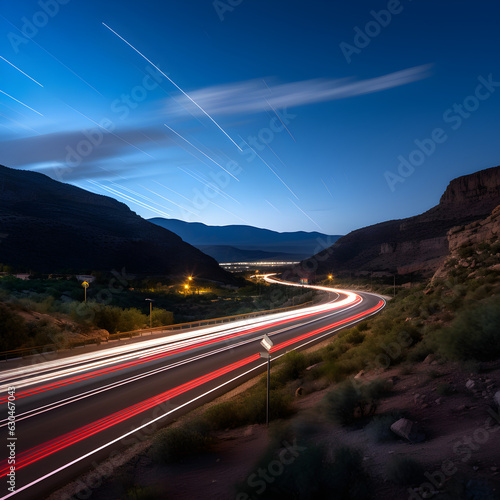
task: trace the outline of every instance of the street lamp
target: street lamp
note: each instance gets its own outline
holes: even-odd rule
[[[147,298],[144,300],[149,301],[150,307],[150,329],[152,329],[152,302],[155,300]]]

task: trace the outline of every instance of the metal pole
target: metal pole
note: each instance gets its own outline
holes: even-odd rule
[[[85,290],[84,294],[85,298],[85,304],[86,302],[86,293],[87,287],[84,287],[84,292]]]
[[[270,398],[270,352],[269,354],[267,368],[267,388],[266,409],[266,426],[269,426],[269,418]]]

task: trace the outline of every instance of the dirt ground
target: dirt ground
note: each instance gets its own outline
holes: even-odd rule
[[[471,480],[484,481],[490,485],[490,496],[469,496],[475,500],[500,498],[500,413],[493,403],[495,393],[500,390],[500,363],[484,366],[480,373],[467,372],[461,365],[449,363],[439,365],[430,358],[425,361],[405,368],[399,367],[377,374],[368,374],[361,378],[368,380],[375,378],[390,379],[393,387],[389,395],[381,400],[377,410],[378,415],[399,411],[419,426],[426,435],[425,441],[415,444],[398,437],[384,443],[375,443],[361,424],[350,428],[343,428],[326,420],[321,411],[321,401],[330,387],[295,399],[296,418],[314,421],[321,430],[320,441],[328,447],[334,448],[340,444],[352,446],[361,451],[365,469],[369,475],[374,499],[411,499],[409,488],[398,486],[387,479],[387,465],[394,456],[412,457],[423,464],[429,481],[413,498],[441,498],[455,498],[438,494],[439,488],[432,484],[444,478],[445,484],[458,482],[463,485]],[[221,500],[238,498],[235,484],[246,480],[254,470],[256,462],[263,454],[269,441],[269,430],[260,424],[218,433],[216,446],[211,452],[168,466],[154,464],[147,455],[147,442],[102,485],[83,496],[72,497],[97,500],[145,498],[184,499],[212,499]],[[75,490],[74,484],[52,496],[51,500],[69,498]],[[237,390],[223,397],[231,398]],[[152,488],[150,497],[147,488]],[[244,385],[238,391],[246,390]]]

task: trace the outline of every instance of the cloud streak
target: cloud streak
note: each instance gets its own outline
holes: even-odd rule
[[[253,80],[209,87],[190,92],[190,95],[207,110],[212,113],[228,115],[240,113],[256,113],[267,111],[271,108],[276,109],[301,106],[378,92],[405,85],[427,78],[431,75],[431,64],[410,68],[378,77],[356,81],[351,78],[337,79],[315,79],[269,86],[260,80]],[[183,109],[173,106],[169,111],[174,114],[183,114],[187,112]],[[180,101],[183,106],[189,108],[189,101],[182,97]],[[191,105],[191,110],[195,115],[197,111]]]

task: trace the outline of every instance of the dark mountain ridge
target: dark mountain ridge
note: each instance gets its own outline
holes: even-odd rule
[[[195,222],[187,222],[177,219],[151,218],[150,221],[174,232],[186,241],[198,248],[202,248],[210,246],[226,246],[233,247],[239,250],[262,251],[269,252],[273,254],[293,254],[299,258],[306,258],[333,244],[340,236],[336,235],[332,236],[316,232],[306,232],[302,231],[292,232],[280,232],[244,225],[211,226]]]
[[[371,272],[384,271],[403,274],[415,272],[430,276],[443,263],[448,251],[447,231],[453,227],[465,225],[488,216],[500,202],[500,167],[493,167],[475,173],[457,178],[451,181],[441,198],[439,204],[422,214],[404,219],[387,221],[356,230],[341,238],[330,248],[302,262],[299,268],[306,269],[316,269],[317,273],[344,272]]]
[[[109,197],[92,193],[76,187],[53,180],[43,174],[0,166],[0,262],[21,269],[42,272],[55,272],[66,270],[77,272],[94,270],[107,271],[124,268],[129,273],[177,276],[195,274],[202,278],[231,282],[233,278],[218,266],[215,260],[185,242],[177,235],[145,220],[133,212],[124,204]]]

